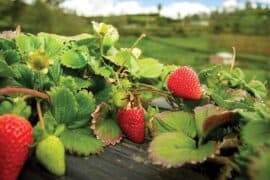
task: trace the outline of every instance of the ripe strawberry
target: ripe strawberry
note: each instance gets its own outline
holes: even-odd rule
[[[202,94],[200,86],[200,82],[196,73],[190,68],[186,66],[184,66],[177,69],[169,75],[167,82],[167,86],[168,88],[175,96],[185,98],[185,99],[198,100],[200,99]]]
[[[24,164],[28,157],[29,153],[29,147],[26,146],[33,144],[32,128],[31,124],[26,120],[18,115],[7,114],[0,116],[0,180],[16,180]]]
[[[127,136],[130,140],[136,143],[143,143],[145,135],[145,128],[144,109],[141,107],[135,107],[131,108],[127,108],[121,109],[118,113],[118,117],[117,117],[119,125],[122,130]]]

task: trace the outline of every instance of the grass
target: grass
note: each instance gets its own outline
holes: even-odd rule
[[[245,35],[225,34],[222,34],[218,35],[212,35],[210,39],[210,44],[212,48],[230,48],[233,46],[237,47],[238,51],[242,53],[254,54],[258,54],[266,56],[270,56],[269,48],[270,50],[270,36],[259,36],[251,35],[247,36]]]
[[[209,55],[211,55],[211,52],[217,52],[225,48],[211,49],[209,45],[211,42],[210,37],[206,36],[200,36],[198,37],[152,37],[143,39],[137,46],[143,50],[143,56],[149,57],[153,57],[157,59],[161,62],[165,64],[189,65],[198,70],[204,67],[209,65],[208,60]],[[268,80],[268,88],[270,83],[270,74],[268,73],[270,69],[270,62],[268,57],[260,55],[254,54],[242,53],[241,56],[242,59],[237,59],[237,63],[236,65],[242,68],[246,75],[247,79],[257,79],[267,83]],[[135,42],[138,37],[130,36],[120,38],[120,47],[131,47],[134,42]],[[198,49],[200,51],[191,51],[193,50],[188,48]]]
[[[209,36],[197,36],[195,37],[147,37],[140,42],[138,46],[139,48],[143,49],[144,56],[150,56],[158,59],[162,62],[166,64],[170,64],[185,65],[187,64],[195,67],[203,65],[208,64],[208,57],[212,54],[216,52],[223,51],[232,51],[225,46],[223,47],[212,48],[211,44],[213,39]],[[242,52],[240,54],[237,50],[237,55],[239,55],[237,58],[238,65],[242,68],[258,70],[270,71],[270,64],[269,57],[261,55]],[[132,43],[136,41],[136,37],[132,36],[120,38],[120,45],[126,47],[131,47]],[[238,49],[238,47],[235,48]]]
[[[153,40],[157,40],[164,42],[168,42],[177,45],[178,40],[181,41],[181,45],[185,45],[186,47],[192,47],[192,43],[190,43],[188,39],[182,38],[165,38],[155,37],[152,39],[144,39],[139,43],[138,47],[142,49],[143,49],[143,55],[146,56],[150,56],[160,60],[162,63],[167,64],[171,64],[184,65],[188,64],[190,65],[197,66],[202,65],[208,62],[208,55],[196,52],[190,53],[189,53],[184,49],[179,48],[176,46],[169,46],[162,43],[158,43],[154,41]],[[120,46],[123,47],[129,47],[136,41],[136,37],[132,36],[128,36],[130,37],[123,37],[120,41]],[[196,41],[194,37],[193,41],[196,46],[196,48],[201,48],[205,46],[205,41],[202,37],[201,41],[201,44],[196,44]],[[189,42],[189,46],[188,46],[183,42]]]

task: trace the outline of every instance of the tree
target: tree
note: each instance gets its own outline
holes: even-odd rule
[[[251,1],[246,1],[245,8],[247,9],[251,9],[252,8],[252,4]]]
[[[162,9],[162,4],[160,2],[157,6],[158,14],[159,14],[159,16]]]
[[[55,7],[58,7],[61,3],[65,1],[66,0],[43,0],[43,2]]]

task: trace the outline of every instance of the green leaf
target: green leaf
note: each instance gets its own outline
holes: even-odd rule
[[[217,78],[218,72],[219,74],[222,69],[222,66],[218,65],[219,66],[213,66],[206,68],[205,68],[199,72],[199,78],[202,83],[207,83],[208,85],[215,84],[210,81],[215,81],[217,80],[216,76]]]
[[[146,78],[156,78],[160,76],[162,72],[163,64],[159,63],[158,60],[151,58],[146,58],[138,60],[139,70],[138,72],[139,76]]]
[[[14,71],[16,71],[18,75],[18,77],[16,79],[19,84],[21,84],[21,86],[29,88],[33,88],[34,86],[34,72],[25,65],[23,64],[17,64],[13,66]]]
[[[60,78],[59,85],[60,87],[64,87],[68,89],[74,93],[75,92],[78,90],[77,86],[73,77],[71,76],[61,76]]]
[[[236,68],[231,72],[222,71],[222,78],[223,80],[227,80],[231,83],[230,84],[232,87],[241,86],[244,84],[245,84],[245,78],[244,74],[240,68]]]
[[[197,148],[195,141],[191,138],[182,133],[178,132],[170,132],[168,133],[163,133],[155,137],[149,146],[148,150],[149,154],[149,158],[152,160],[153,164],[159,164],[163,166],[168,168],[173,167],[178,167],[183,165],[186,163],[199,163],[205,161],[207,157],[212,156],[216,153],[216,143],[211,141]]]
[[[89,128],[82,128],[84,129],[80,129],[70,130],[66,129],[60,136],[60,138],[64,145],[66,150],[67,151],[72,154],[74,154],[82,156],[90,156],[88,155],[93,154],[100,153],[103,149],[103,143],[99,140],[96,139]]]
[[[14,77],[15,75],[11,67],[4,61],[0,59],[0,77]]]
[[[140,68],[137,61],[133,55],[132,55],[130,59],[129,59],[125,65],[130,73],[135,76],[138,76],[138,74],[137,74]]]
[[[74,81],[75,81],[76,85],[79,90],[84,89],[89,87],[93,84],[91,80],[87,80],[76,77],[73,77]]]
[[[63,71],[59,62],[57,60],[53,65],[49,67],[48,74],[48,75],[52,81],[53,81],[55,85],[57,85],[63,72]]]
[[[76,114],[78,111],[78,105],[76,101],[76,99],[70,90],[66,88],[62,87],[60,88],[53,88],[49,93],[51,100],[52,109],[52,113],[57,122],[60,124],[65,123],[63,124],[68,124],[75,120]]]
[[[121,50],[114,54],[113,54],[114,56],[105,57],[109,60],[114,63],[120,66],[124,64],[124,63],[129,61],[132,57],[131,51],[130,53],[127,49],[121,49]]]
[[[230,110],[238,109],[253,110],[254,98],[250,96],[247,92],[241,89],[230,89],[232,88],[226,89],[226,87],[216,87],[214,88],[208,89],[206,90],[208,95],[212,96],[211,97],[217,105]]]
[[[46,54],[46,56],[54,61],[56,61],[56,60],[61,54],[64,46],[63,46],[62,42],[61,42],[54,37],[52,36],[54,35],[46,34],[48,35],[43,34],[39,34],[38,36],[40,40],[43,44],[44,50]]]
[[[6,62],[10,65],[11,64],[18,63],[20,60],[20,56],[16,50],[12,49],[8,50],[7,50],[3,53],[5,57]]]
[[[228,122],[232,119],[233,113],[232,111],[228,111],[224,109],[217,106],[210,104],[208,104],[203,106],[197,107],[194,109],[195,115],[195,120],[197,129],[200,136],[205,136],[212,130],[218,127],[219,126],[224,124]]]
[[[38,50],[38,49],[40,46],[41,45],[39,39],[35,36],[31,35],[27,35],[21,34],[23,35],[20,35],[15,38],[16,44],[20,53],[22,54],[29,53],[29,52]]]
[[[250,122],[242,128],[241,134],[241,138],[242,136],[244,142],[256,148],[264,145],[270,143],[270,121],[253,121],[251,122]]]
[[[100,75],[106,78],[108,78],[113,76],[114,72],[113,68],[110,66],[105,65],[105,66],[100,67],[96,69],[95,73],[98,75]]]
[[[263,103],[256,103],[255,102],[253,111],[245,111],[241,110],[237,111],[244,119],[244,120],[249,121],[270,121],[270,108]]]
[[[251,161],[248,168],[248,172],[251,179],[262,180],[268,180],[270,176],[269,165],[270,167],[270,152],[269,148],[266,148],[266,149],[262,151],[255,157],[251,158]]]
[[[91,129],[93,129],[94,133],[97,137],[97,139],[101,139],[102,142],[106,145],[110,145],[110,144],[114,145],[117,143],[119,143],[122,138],[122,133],[117,123],[117,122],[109,113],[108,105],[104,103],[103,103],[99,105],[96,110],[92,115],[92,124]]]
[[[262,82],[255,80],[250,81],[247,85],[246,83],[246,86],[247,90],[253,93],[255,97],[260,98],[258,99],[262,99],[266,97],[267,95],[267,90],[265,86]]]
[[[95,100],[92,93],[85,90],[78,92],[75,97],[79,108],[75,118],[74,119],[71,126],[68,127],[71,128],[79,128],[84,127],[90,124],[90,121],[91,113],[93,113],[95,109]]]
[[[97,92],[99,93],[95,94],[96,102],[98,104],[102,103],[103,102],[112,103],[113,89],[112,87],[114,86],[107,84],[104,88]]]
[[[54,134],[55,132],[56,126],[57,128],[57,123],[55,119],[52,114],[49,111],[45,113],[43,119],[44,117],[45,127],[46,133],[50,134]],[[44,137],[44,132],[41,128],[40,123],[39,121],[35,126],[33,132],[33,136],[34,134],[35,141],[37,141]]]
[[[171,132],[181,132],[192,138],[194,138],[195,137],[197,133],[193,115],[189,113],[181,111],[176,112],[167,111],[160,113],[156,114],[152,120],[150,120],[150,128],[152,136],[156,136],[162,133]]]
[[[89,58],[82,53],[83,52],[72,50],[68,50],[70,51],[66,51],[62,56],[61,59],[61,63],[65,66],[69,68],[75,69],[79,69],[84,67],[87,63],[88,59]]]

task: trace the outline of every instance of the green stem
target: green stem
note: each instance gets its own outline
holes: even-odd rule
[[[137,91],[149,91],[147,92],[151,91],[149,92],[155,92],[160,94],[166,97],[171,95],[167,93],[165,93],[162,91],[154,89],[146,88],[145,89],[141,88],[142,89],[134,89]]]
[[[131,53],[131,52],[137,45],[146,35],[145,34],[141,34],[140,36],[133,44],[128,50],[128,53],[120,67],[117,71],[115,75],[116,81],[118,86],[119,84],[120,86],[119,75],[124,68],[124,67],[127,62],[129,58],[127,57],[129,57],[129,53]]]
[[[47,100],[49,102],[50,102],[50,98],[48,94],[37,91],[32,89],[24,88],[8,87],[4,88],[1,88],[0,91],[0,95],[12,94],[17,93],[21,93],[30,95],[35,97],[39,97],[39,98]]]
[[[41,129],[45,131],[45,125],[43,116],[41,108],[41,102],[40,104],[41,100],[39,99],[38,99],[36,105],[37,107],[37,111],[40,124]]]
[[[164,91],[160,89],[150,85],[141,83],[137,83],[137,85],[142,87],[145,88],[152,90],[158,91],[168,95],[168,96],[172,96],[170,95],[172,94],[166,91]]]
[[[132,49],[136,47],[139,42],[145,37],[147,36],[145,34],[141,34],[139,38],[134,42],[130,49],[132,50]]]

